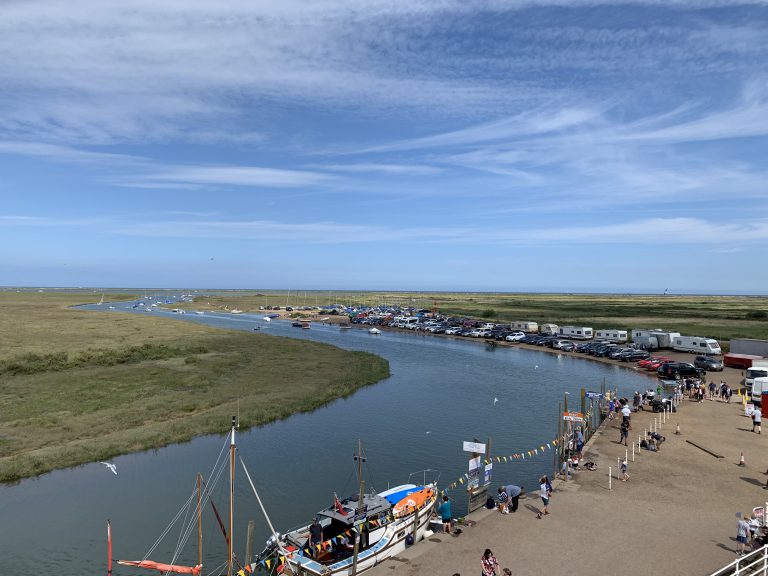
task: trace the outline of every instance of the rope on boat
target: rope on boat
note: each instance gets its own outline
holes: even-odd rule
[[[291,553],[283,547],[279,539],[272,523],[268,515],[260,497],[257,491],[248,471],[241,456],[240,458],[240,462],[243,469],[254,494],[271,531],[275,542],[282,555],[287,556]],[[290,562],[286,562],[292,573],[296,575],[295,567]]]
[[[181,506],[179,510],[147,552],[142,560],[148,560],[149,558],[179,520],[184,512],[188,514],[193,500],[196,496],[196,490],[194,490],[187,501]],[[184,522],[187,526],[182,531],[172,558],[171,564],[175,564],[184,546],[195,529],[195,523],[192,521],[187,522],[186,516]],[[211,476],[215,475],[217,467],[220,470],[213,481],[213,486],[217,483],[222,474],[225,467],[220,464],[223,455],[229,447],[228,438],[222,448],[216,461],[211,470]],[[207,488],[201,501],[201,508],[210,498],[210,489]],[[195,511],[197,507],[195,504]]]

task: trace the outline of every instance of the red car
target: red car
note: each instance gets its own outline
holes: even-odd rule
[[[644,368],[649,371],[653,371],[666,362],[672,361],[666,357],[660,357],[662,358],[657,358],[647,364]]]
[[[655,361],[659,359],[661,357],[650,356],[650,357],[645,359],[638,362],[637,361],[637,366],[640,368],[646,368],[647,364],[648,364]]]

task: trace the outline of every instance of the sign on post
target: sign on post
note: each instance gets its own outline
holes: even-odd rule
[[[563,412],[563,420],[565,421],[580,422],[584,422],[583,414],[580,412]]]
[[[485,454],[486,450],[486,445],[482,443],[463,441],[463,451],[482,454]]]

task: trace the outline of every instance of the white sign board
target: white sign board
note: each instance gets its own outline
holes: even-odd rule
[[[484,454],[486,451],[486,445],[482,443],[471,442],[463,441],[463,450],[469,452]]]

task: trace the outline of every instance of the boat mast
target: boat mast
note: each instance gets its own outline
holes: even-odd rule
[[[197,475],[197,511],[198,533],[198,565],[202,565],[202,522],[201,497],[202,481],[202,477],[199,472]]]
[[[357,462],[359,485],[358,504],[355,516],[355,520],[365,511],[364,501],[364,482],[362,472],[362,464],[365,460],[362,455],[362,448],[361,441],[358,439],[358,448],[357,453],[354,458]],[[362,536],[362,532],[365,520],[360,524],[356,532],[353,532],[355,535],[352,571],[352,576],[357,575],[357,565],[358,557]]]
[[[233,554],[233,540],[234,494],[235,453],[235,439],[236,417],[232,415],[231,441],[230,444],[230,492],[229,527],[228,556],[228,576],[232,576]]]

